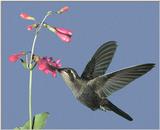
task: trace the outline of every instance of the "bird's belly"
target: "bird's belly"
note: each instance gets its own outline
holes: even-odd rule
[[[101,100],[96,93],[95,93],[91,91],[84,91],[78,98],[79,101],[86,106],[93,110],[95,110],[99,108],[99,104]]]

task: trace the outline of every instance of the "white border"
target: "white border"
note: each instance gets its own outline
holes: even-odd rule
[[[119,2],[117,1],[122,2],[127,2],[125,1],[132,2],[136,1],[143,2],[155,2],[153,1],[157,2],[155,1],[160,2],[160,0],[99,0],[101,1],[95,0],[45,0],[47,1],[41,0],[0,0],[1,2],[6,1],[8,2],[9,1],[21,2],[26,1],[34,2],[35,1],[40,2],[38,1],[47,2],[51,1],[54,2],[58,2],[63,1],[61,2],[66,1],[72,2],[83,1],[87,1],[85,2],[89,1],[92,2],[93,1],[98,2],[105,1],[109,1],[113,2],[111,1]]]

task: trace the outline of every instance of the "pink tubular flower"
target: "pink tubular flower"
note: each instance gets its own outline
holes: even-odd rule
[[[66,35],[57,31],[55,33],[62,41],[67,42],[67,43],[71,41],[71,37],[68,35]]]
[[[44,23],[44,27],[45,27],[56,34],[62,41],[66,42],[70,42],[71,41],[72,33],[70,30],[62,28],[53,27],[49,25],[45,24]]]
[[[70,42],[71,41],[72,33],[70,30],[62,28],[55,28],[56,32],[55,31],[56,35],[63,41],[66,42]]]
[[[26,13],[21,13],[20,16],[22,19],[29,20],[33,20],[34,22],[35,18],[31,16],[30,16]]]
[[[60,63],[62,61],[59,59],[51,63],[51,65],[57,68],[59,68],[63,65]]]
[[[62,28],[55,28],[56,30],[57,31],[64,34],[69,35],[71,37],[72,36],[72,32],[70,30]]]
[[[26,52],[23,51],[19,52],[20,53],[10,55],[8,59],[10,62],[15,62],[20,59],[20,57],[24,56],[26,54],[24,53]]]
[[[61,67],[60,60],[52,61],[52,60],[51,56],[50,58],[44,57],[42,59],[41,57],[37,63],[38,63],[38,69],[42,71],[46,74],[50,74],[54,77],[56,77],[56,70],[51,69],[50,65],[51,66],[52,66],[56,68],[60,68]]]
[[[63,13],[69,10],[69,7],[67,6],[65,6],[58,11],[56,12],[59,14]]]

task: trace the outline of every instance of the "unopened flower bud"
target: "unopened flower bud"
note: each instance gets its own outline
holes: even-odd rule
[[[20,16],[22,19],[29,20],[33,20],[34,22],[35,18],[31,16],[30,16],[26,13],[21,13]]]
[[[62,8],[58,11],[57,10],[57,14],[60,14],[65,12],[69,10],[69,7],[67,6],[65,6]]]

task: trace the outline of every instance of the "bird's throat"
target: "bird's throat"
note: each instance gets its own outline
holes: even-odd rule
[[[69,87],[73,94],[74,95],[76,96],[80,90],[81,88],[80,84],[79,84],[78,80],[76,80],[72,81],[68,75],[63,73],[64,74],[61,74],[62,77],[66,85]]]

